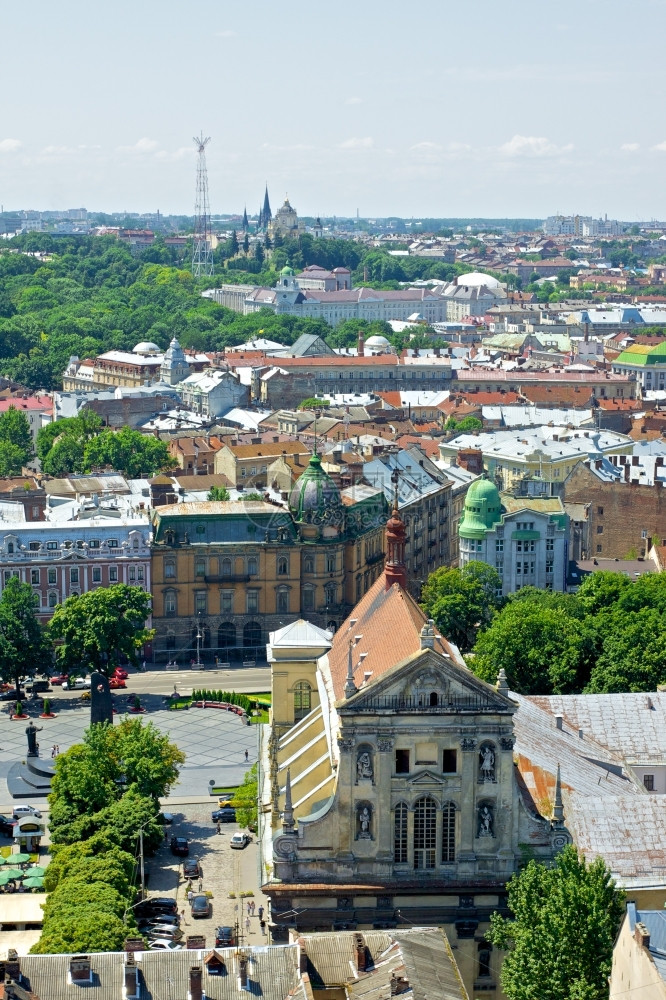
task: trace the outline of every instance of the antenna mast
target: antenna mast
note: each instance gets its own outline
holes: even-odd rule
[[[213,262],[211,240],[209,198],[208,193],[208,184],[205,148],[211,137],[204,137],[202,132],[200,136],[193,138],[198,154],[194,228],[192,270],[194,277],[211,276],[213,272]]]

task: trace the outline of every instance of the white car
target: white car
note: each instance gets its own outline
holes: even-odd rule
[[[172,951],[177,950],[183,950],[183,945],[175,942],[169,939],[157,939],[150,941],[149,946],[150,950]]]
[[[19,819],[28,815],[32,815],[40,819],[42,815],[38,808],[28,805],[18,805],[13,808],[13,812],[12,814],[14,819]]]
[[[91,689],[91,679],[88,677],[84,678],[78,677],[71,678],[62,685],[62,690],[68,690]]]

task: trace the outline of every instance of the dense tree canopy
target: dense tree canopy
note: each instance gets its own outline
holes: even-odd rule
[[[116,584],[67,598],[63,604],[57,606],[47,627],[50,637],[58,643],[55,652],[58,663],[66,672],[81,673],[96,670],[110,676],[124,657],[137,664],[139,651],[153,636],[155,630],[145,629],[145,623],[150,613],[150,597],[141,587]]]
[[[502,966],[501,985],[509,1000],[602,1000],[608,996],[608,977],[610,973],[614,940],[623,914],[623,895],[618,892],[602,859],[598,859],[588,865],[572,845],[558,855],[554,866],[550,868],[532,861],[508,883],[508,905],[513,918],[507,921],[497,914],[492,914],[489,938],[496,946],[509,949]]]
[[[32,676],[37,672],[46,672],[52,661],[51,646],[36,616],[36,596],[30,584],[20,582],[19,577],[12,577],[5,585],[0,598],[0,674],[4,680],[13,682],[15,688],[20,689],[20,677]]]
[[[34,453],[32,438],[29,421],[25,413],[11,404],[6,411],[0,415],[0,476],[7,476],[20,475]]]
[[[496,610],[501,606],[502,600],[497,596],[501,591],[501,580],[497,572],[485,563],[473,561],[461,569],[444,567],[431,574],[422,591],[422,605],[427,615],[434,620],[440,631],[463,651],[469,650],[474,644],[478,629],[486,627],[491,621]]]

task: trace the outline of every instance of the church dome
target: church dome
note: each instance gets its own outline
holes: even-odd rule
[[[373,348],[379,348],[384,349],[390,347],[390,343],[386,337],[379,335],[375,335],[368,338],[365,342],[365,346]]]
[[[456,284],[460,286],[473,287],[485,286],[490,290],[498,294],[502,294],[504,290],[502,283],[497,279],[490,275],[479,272],[470,272],[456,277]]]
[[[326,525],[341,525],[344,515],[340,493],[332,478],[322,469],[320,456],[315,453],[311,458],[307,468],[294,485],[289,498],[289,507],[295,521]]]
[[[141,355],[149,355],[160,354],[162,353],[159,347],[155,344],[151,342],[139,342],[132,350],[132,352]]]
[[[283,276],[293,276],[294,272],[292,268],[287,265],[281,270],[280,274]]]
[[[489,479],[480,479],[473,482],[468,489],[465,500],[464,514],[459,526],[459,536],[465,538],[483,538],[488,530],[492,529],[493,525],[501,521],[502,506],[499,492],[496,486]]]

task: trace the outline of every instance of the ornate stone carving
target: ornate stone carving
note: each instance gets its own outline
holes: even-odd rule
[[[394,739],[387,737],[380,737],[377,742],[379,753],[391,753],[393,749],[394,745]]]
[[[354,740],[351,738],[343,738],[339,737],[337,741],[339,750],[342,753],[349,753],[353,751],[354,745]]]
[[[373,769],[372,754],[368,749],[360,748],[357,759],[357,781],[364,780],[368,780],[372,781],[374,776]]]
[[[353,898],[346,896],[341,896],[337,898],[337,909],[353,909]]]
[[[478,829],[477,836],[480,838],[494,838],[494,820],[492,807],[486,803],[479,806],[478,815]]]
[[[459,895],[459,907],[466,909],[474,908],[474,895]]]
[[[463,752],[467,752],[474,751],[476,747],[476,739],[465,737],[460,740],[460,745]]]
[[[357,807],[357,831],[356,840],[372,840],[372,806],[366,803],[360,803]]]
[[[513,750],[515,743],[514,737],[500,737],[500,743],[502,750],[507,751]]]
[[[480,747],[479,756],[479,776],[482,781],[495,782],[495,754],[493,744],[485,743]]]

